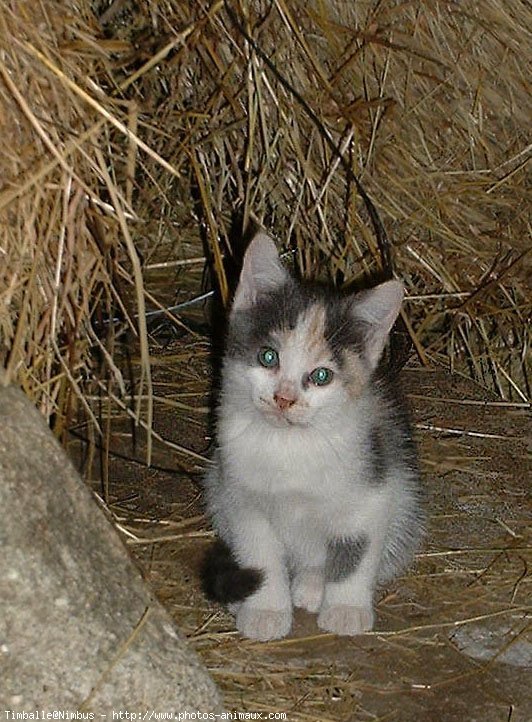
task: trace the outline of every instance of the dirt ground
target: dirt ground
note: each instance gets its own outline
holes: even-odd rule
[[[201,335],[189,334],[153,347],[155,429],[164,441],[155,440],[152,467],[145,465],[145,439],[138,429],[133,446],[130,423],[119,413],[105,425],[110,452],[108,464],[85,458],[95,492],[104,497],[117,525],[158,598],[164,603],[201,657],[225,695],[227,709],[255,712],[286,712],[288,720],[342,721],[391,720],[395,722],[467,720],[471,722],[530,722],[532,718],[532,646],[531,623],[532,507],[530,495],[530,419],[525,404],[503,404],[470,381],[440,370],[411,366],[402,375],[411,405],[427,494],[429,532],[413,569],[378,596],[376,630],[357,638],[339,638],[319,631],[312,616],[298,610],[292,637],[275,643],[256,643],[238,637],[230,614],[203,598],[197,568],[213,536],[202,513],[200,478],[209,446],[208,403],[211,376],[208,341]]]

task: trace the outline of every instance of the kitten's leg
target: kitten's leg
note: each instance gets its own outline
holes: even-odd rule
[[[312,613],[316,612],[320,609],[324,594],[325,578],[323,565],[322,566],[306,567],[300,569],[296,572],[292,581],[291,593],[294,606],[302,608]]]
[[[318,619],[318,626],[324,630],[342,635],[356,635],[372,629],[374,620],[373,598],[379,566],[381,558],[387,521],[386,504],[377,504],[372,515],[372,523],[364,528],[353,526],[350,531],[329,541],[325,569],[325,593]]]
[[[302,539],[293,540],[292,549],[292,563],[293,575],[291,590],[293,604],[314,614],[320,609],[323,598],[325,583],[325,574],[326,552],[325,539],[320,535],[311,535],[307,527],[305,534],[300,536],[305,540],[303,545],[298,544]]]
[[[236,612],[236,625],[241,634],[246,637],[263,641],[284,637],[290,630],[292,621],[292,607],[290,595],[288,574],[284,557],[284,550],[267,520],[257,514],[245,516],[245,521],[241,520],[238,527],[235,531],[234,548],[241,562],[247,566],[259,569],[264,573],[264,579],[260,588],[240,604]]]
[[[367,534],[358,533],[352,536],[330,541],[326,569],[326,580],[324,598],[318,618],[318,626],[326,631],[342,635],[355,635],[372,629],[374,617],[372,607],[377,563],[375,561],[376,551]]]

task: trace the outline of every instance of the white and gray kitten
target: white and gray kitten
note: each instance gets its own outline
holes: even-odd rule
[[[296,282],[282,266],[272,239],[261,232],[252,241],[246,254],[230,317],[218,413],[216,455],[205,481],[208,512],[222,541],[221,552],[211,556],[204,567],[204,587],[211,597],[231,605],[241,635],[264,641],[283,637],[291,630],[293,605],[317,613],[319,628],[342,635],[356,635],[373,628],[373,597],[377,585],[390,579],[410,562],[422,536],[423,516],[415,451],[404,406],[397,394],[396,381],[390,382],[378,367],[389,332],[400,310],[404,290],[398,281],[390,281],[355,295],[346,296]]]

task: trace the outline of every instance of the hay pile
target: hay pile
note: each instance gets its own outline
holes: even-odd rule
[[[529,235],[529,210],[526,182],[530,117],[527,57],[531,12],[520,0],[452,3],[245,1],[88,2],[12,0],[0,6],[0,121],[2,126],[0,212],[0,360],[62,434],[80,406],[98,424],[90,398],[95,389],[123,397],[127,390],[117,353],[118,333],[125,325],[139,342],[140,372],[134,394],[136,417],[151,426],[150,362],[144,309],[177,300],[198,293],[203,259],[209,263],[224,301],[230,293],[224,262],[253,222],[263,223],[294,256],[303,275],[322,274],[342,286],[381,270],[383,245],[353,178],[354,172],[377,207],[392,244],[394,267],[410,292],[405,315],[418,352],[424,362],[440,361],[496,390],[504,398],[528,399],[531,388],[525,364],[529,341],[526,322],[530,309],[525,277]],[[167,284],[159,294],[162,273]]]

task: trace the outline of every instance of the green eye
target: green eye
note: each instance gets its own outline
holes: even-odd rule
[[[258,359],[262,366],[266,368],[276,368],[279,364],[279,357],[278,353],[275,349],[268,347],[264,347],[259,351],[258,355]]]
[[[319,386],[324,386],[328,384],[332,381],[334,375],[332,370],[324,367],[318,367],[309,374],[309,379],[314,385]]]

